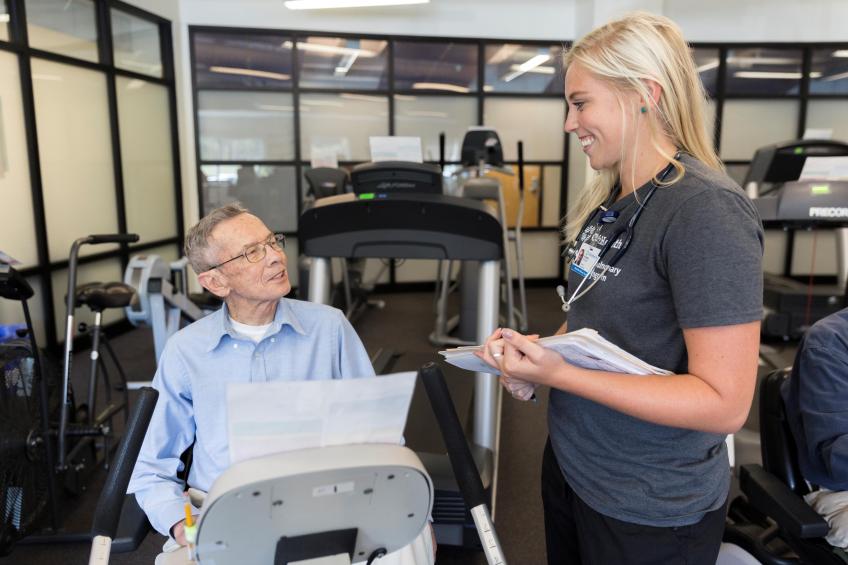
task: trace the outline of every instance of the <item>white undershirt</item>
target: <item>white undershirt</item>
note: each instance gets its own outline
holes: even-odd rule
[[[273,322],[263,325],[250,325],[241,323],[229,317],[232,324],[234,331],[240,336],[253,342],[258,344],[265,336],[271,327]]]

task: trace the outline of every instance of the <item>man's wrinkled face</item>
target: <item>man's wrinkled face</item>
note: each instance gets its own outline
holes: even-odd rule
[[[222,292],[214,292],[228,301],[235,300],[250,303],[273,302],[288,294],[292,290],[287,271],[287,258],[284,251],[275,245],[269,243],[264,246],[265,256],[255,263],[249,261],[243,256],[216,269],[221,285]],[[214,264],[218,264],[243,254],[246,247],[273,240],[274,235],[260,219],[253,215],[245,213],[219,223],[210,234],[210,242],[214,255],[211,259]]]

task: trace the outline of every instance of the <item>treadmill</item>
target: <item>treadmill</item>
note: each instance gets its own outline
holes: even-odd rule
[[[798,180],[808,157],[848,157],[848,143],[828,140],[796,140],[764,147],[757,150],[745,179],[744,186],[758,210],[765,228],[781,228],[790,233],[783,276],[764,273],[764,316],[762,330],[762,336],[786,340],[799,339],[812,323],[844,307],[848,275],[848,180]],[[837,284],[808,286],[791,278],[791,257],[794,242],[793,231],[800,229],[835,229],[837,245]]]
[[[299,226],[300,251],[311,260],[308,300],[325,304],[329,298],[330,262],[332,257],[456,260],[471,262],[478,270],[476,301],[476,337],[479,344],[497,327],[499,308],[500,264],[504,254],[502,226],[481,202],[442,194],[442,171],[435,165],[393,161],[362,164],[353,169],[351,176],[354,193],[344,200],[332,199],[327,205],[321,202],[301,215]],[[446,454],[418,453],[435,485],[435,498],[433,510],[434,527],[439,545],[480,547],[474,523],[464,501]],[[478,372],[473,379],[473,400],[470,445],[490,504],[494,506],[501,399],[497,376]],[[467,378],[458,382],[461,387],[472,379]]]

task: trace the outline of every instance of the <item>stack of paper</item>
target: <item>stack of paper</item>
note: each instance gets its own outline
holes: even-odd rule
[[[673,373],[648,364],[605,339],[597,331],[587,328],[567,333],[541,338],[536,343],[556,351],[570,363],[584,368],[614,372],[645,375],[651,374],[668,375]],[[499,374],[498,370],[490,366],[473,354],[483,346],[466,346],[439,352],[448,363],[470,371]]]
[[[360,443],[379,443],[400,444],[417,377],[416,372],[406,372],[372,378],[301,381],[277,381],[265,383],[234,383],[227,386],[227,417],[230,463],[234,463],[247,459],[298,449]]]

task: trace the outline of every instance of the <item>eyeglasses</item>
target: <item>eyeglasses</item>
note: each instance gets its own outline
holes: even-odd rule
[[[280,233],[270,235],[265,241],[245,246],[240,254],[214,266],[210,267],[207,271],[216,269],[232,261],[234,261],[243,257],[250,263],[256,263],[264,259],[267,253],[266,248],[268,245],[277,251],[282,251],[285,247],[285,235]]]

